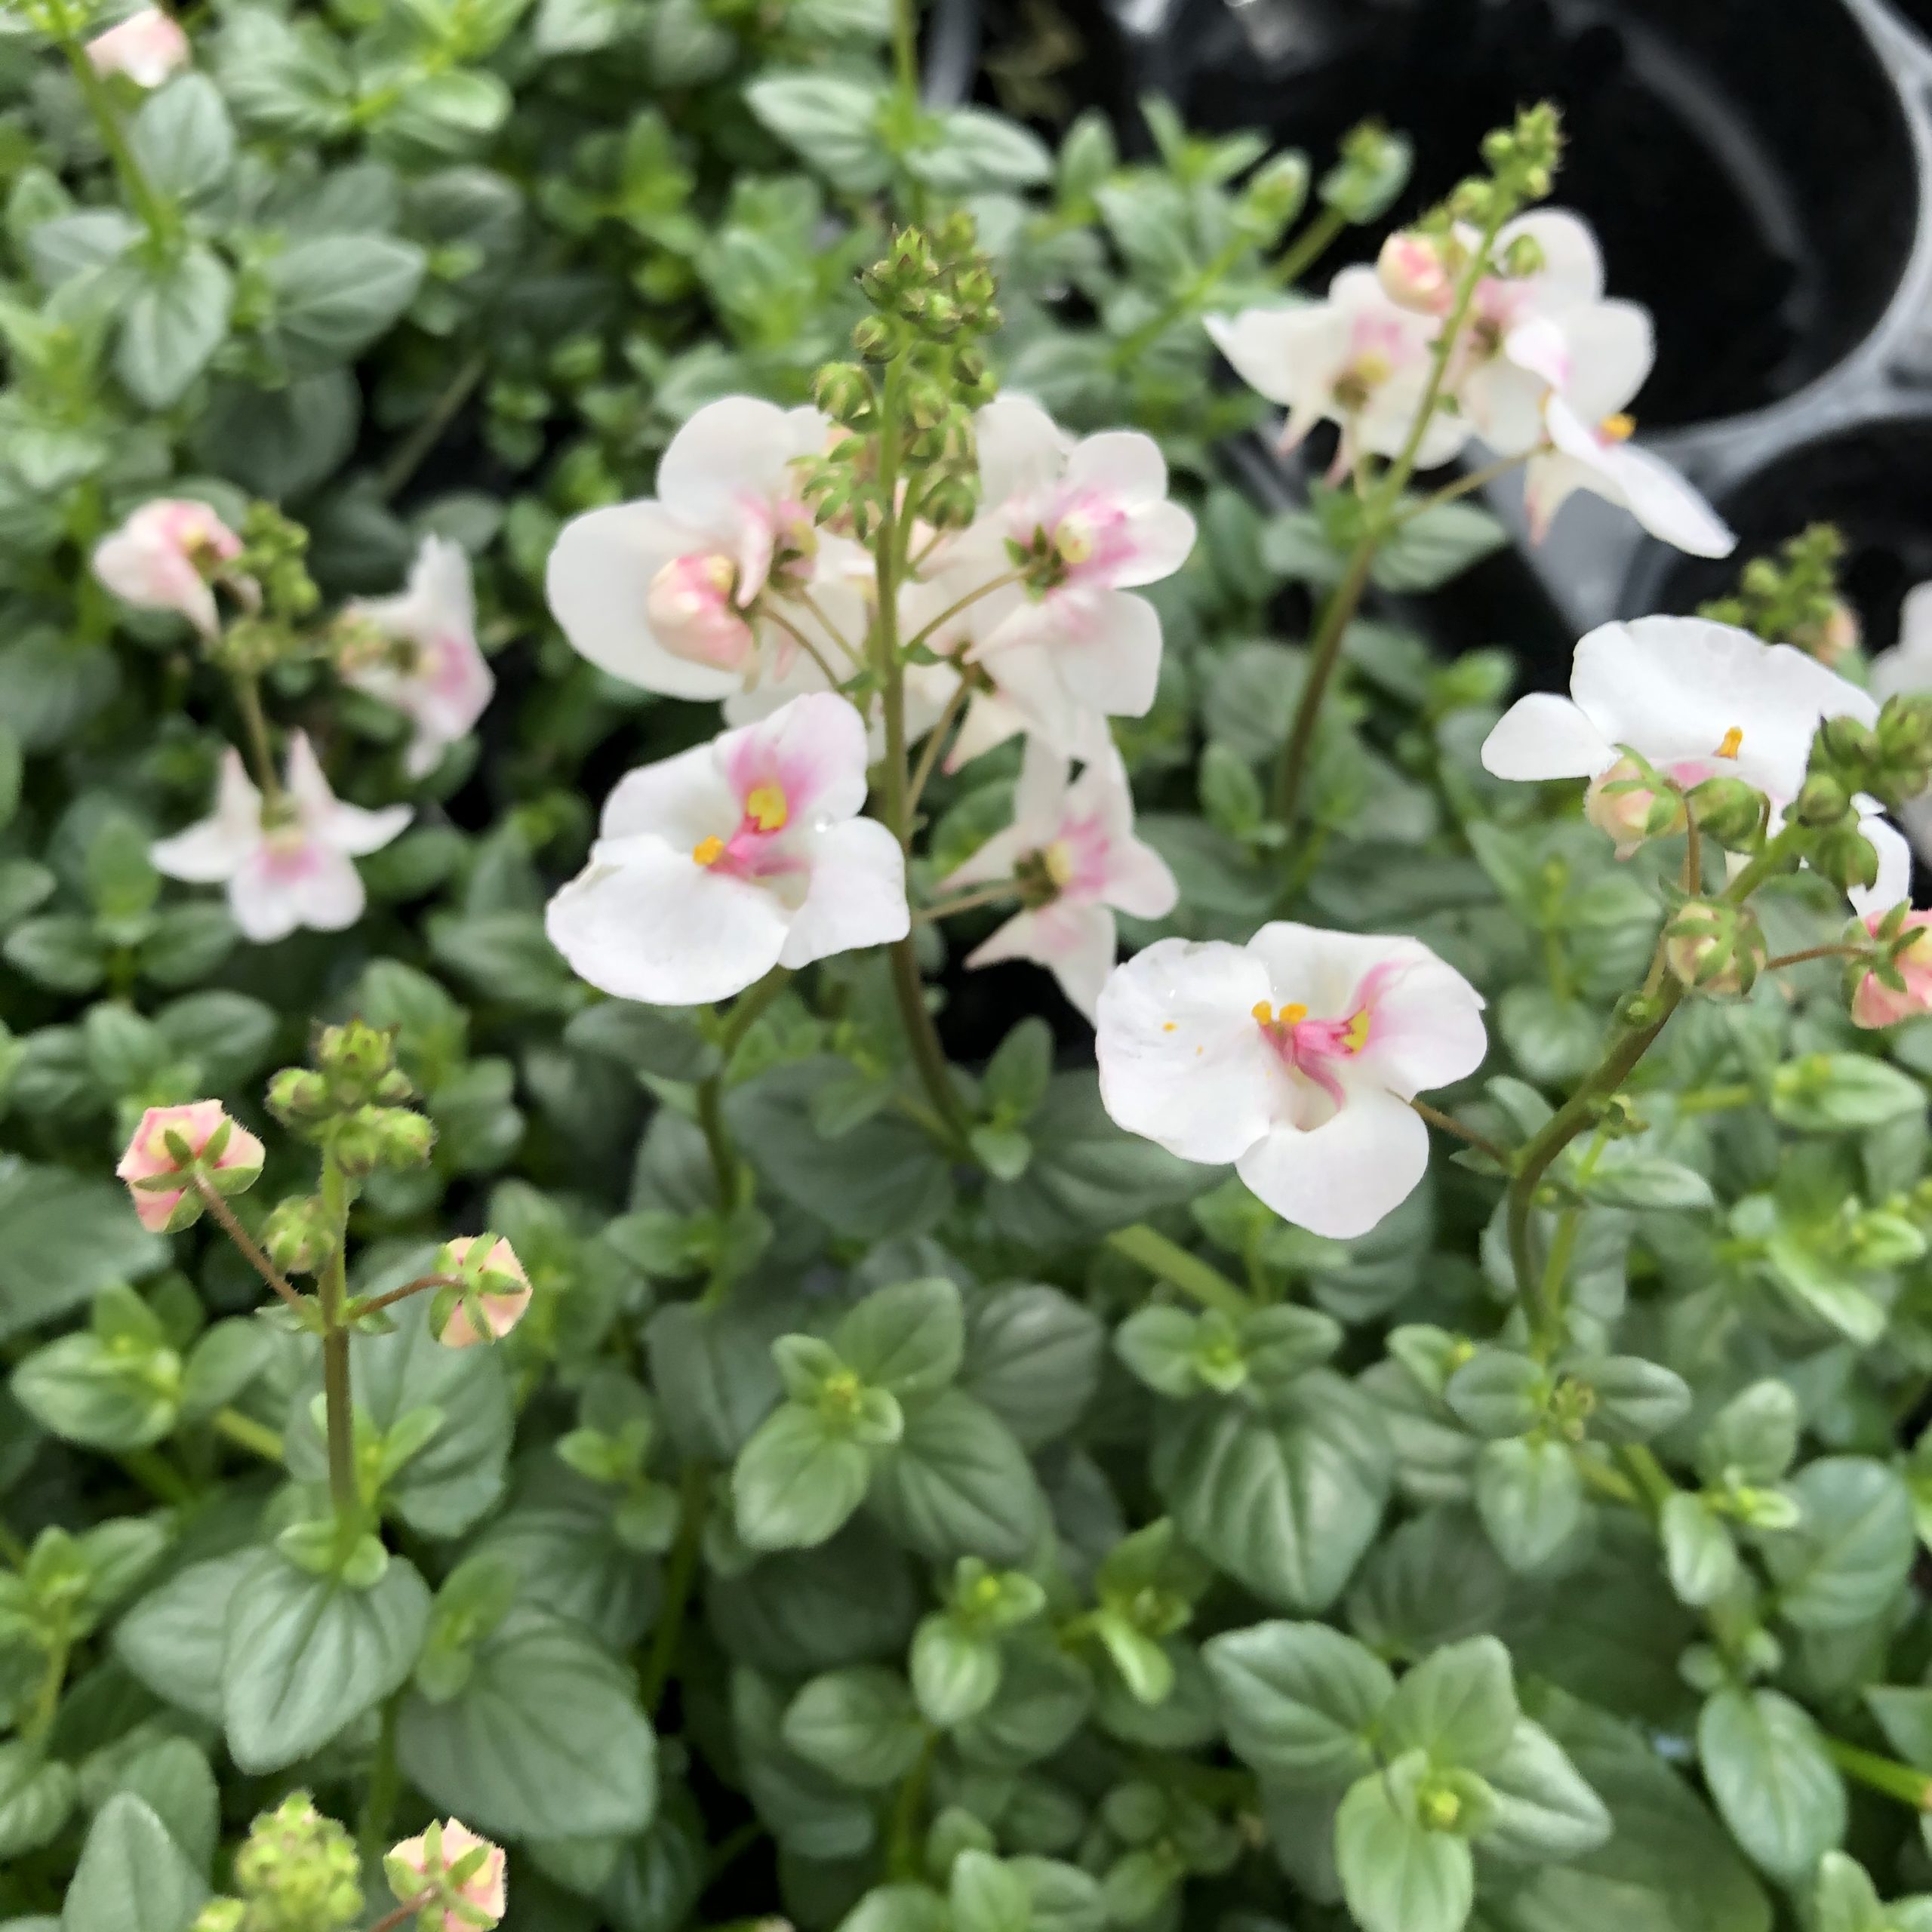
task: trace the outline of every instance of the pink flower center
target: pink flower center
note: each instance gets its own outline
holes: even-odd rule
[[[1098,815],[1065,819],[1052,841],[1022,856],[1015,869],[1023,883],[1023,897],[1046,904],[1058,900],[1092,900],[1100,897],[1105,884],[1110,841]]]
[[[1286,1066],[1318,1085],[1338,1107],[1343,1103],[1344,1093],[1334,1066],[1358,1055],[1367,1044],[1374,1025],[1372,1007],[1365,1001],[1343,1020],[1310,1019],[1307,1007],[1297,1001],[1275,1008],[1264,1000],[1254,1005],[1252,1015]]]
[[[804,871],[804,860],[783,845],[783,836],[791,821],[791,803],[781,783],[770,779],[752,786],[743,797],[743,816],[728,838],[711,834],[694,846],[691,857],[701,867],[754,882]]]
[[[1720,773],[1724,763],[1734,763],[1740,755],[1744,739],[1743,728],[1734,725],[1726,730],[1724,737],[1708,758],[1691,758],[1677,761],[1664,768],[1669,774],[1678,785],[1690,788]]]
[[[728,555],[715,552],[685,555],[663,566],[653,578],[646,597],[646,613],[654,635],[672,654],[722,669],[738,672],[747,668],[757,648],[755,633],[736,605],[738,571]]]
[[[1037,594],[1086,583],[1107,583],[1137,556],[1130,512],[1119,500],[1099,490],[1062,485],[1035,497],[1016,511],[1012,527],[1020,534],[1009,543],[1009,552]]]

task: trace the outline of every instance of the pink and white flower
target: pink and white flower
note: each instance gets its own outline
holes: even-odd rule
[[[497,1237],[486,1247],[481,1237],[463,1236],[448,1241],[438,1254],[435,1272],[460,1278],[464,1287],[451,1294],[449,1308],[435,1337],[443,1346],[459,1349],[502,1339],[521,1321],[532,1300],[532,1289],[527,1272],[507,1238]],[[472,1320],[472,1306],[481,1321]]]
[[[933,580],[931,595],[942,607],[995,583],[968,607],[968,660],[979,664],[1032,730],[1065,750],[1091,740],[1088,721],[1095,715],[1143,715],[1155,700],[1162,647],[1160,621],[1153,606],[1133,591],[1171,575],[1185,561],[1195,537],[1192,517],[1166,499],[1167,470],[1157,444],[1138,432],[1112,431],[1074,441],[1029,398],[1008,393],[981,409],[974,419],[983,505],[979,517],[952,549],[949,568]]]
[[[582,978],[617,996],[666,1006],[703,1004],[742,991],[779,964],[795,968],[833,953],[897,940],[909,931],[903,856],[896,838],[877,821],[859,817],[866,798],[866,733],[857,710],[843,697],[824,691],[798,697],[765,719],[627,775],[610,795],[586,869],[551,900],[546,922],[551,940]]]
[[[506,1906],[506,1857],[504,1850],[452,1818],[429,1826],[424,1833],[393,1846],[384,1857],[385,1873],[395,1897],[407,1905],[443,1908],[440,1932],[478,1932],[500,1923]]]
[[[474,592],[469,558],[460,544],[433,534],[425,538],[414,561],[405,591],[388,598],[355,601],[345,608],[345,617],[367,626],[395,647],[389,651],[356,651],[343,672],[346,681],[405,713],[415,728],[405,756],[405,770],[414,778],[433,769],[446,749],[472,731],[493,696],[495,679],[476,641]]]
[[[1867,971],[1860,978],[1850,1003],[1850,1018],[1860,1028],[1876,1029],[1893,1026],[1910,1018],[1932,1012],[1932,910],[1905,913],[1901,928],[1912,935],[1893,955],[1892,962],[1903,980],[1903,986],[1888,986],[1875,972]],[[1866,928],[1875,940],[1880,940],[1886,915],[1875,911],[1865,918]]]
[[[823,451],[829,425],[816,409],[789,410],[748,396],[728,396],[700,408],[674,435],[659,466],[657,497],[589,511],[565,525],[549,558],[546,587],[552,610],[575,649],[611,675],[669,697],[718,700],[789,667],[800,648],[795,629],[823,650],[833,641],[812,605],[829,617],[831,629],[856,641],[863,628],[863,604],[840,560],[849,544],[820,532],[800,494],[799,461]]]
[[[1727,556],[1736,546],[1736,535],[1702,496],[1672,466],[1631,441],[1635,423],[1621,409],[1637,387],[1614,380],[1607,368],[1580,376],[1571,395],[1549,394],[1542,406],[1546,445],[1529,460],[1524,478],[1524,503],[1532,541],[1541,542],[1563,501],[1580,488],[1626,509],[1646,533],[1688,554],[1713,558]]]
[[[1335,464],[1338,474],[1348,468],[1358,450],[1390,458],[1405,448],[1426,389],[1439,321],[1392,301],[1374,269],[1352,266],[1335,276],[1324,303],[1249,309],[1234,316],[1209,316],[1205,326],[1223,355],[1249,386],[1287,411],[1283,447],[1297,445],[1320,420],[1334,421],[1343,431]],[[1469,437],[1469,424],[1457,414],[1437,411],[1418,446],[1418,467],[1430,469],[1455,457]]]
[[[1069,783],[1070,762],[1052,747],[1036,738],[1028,742],[1015,794],[1014,823],[988,841],[944,882],[948,889],[1016,879],[1023,906],[968,957],[967,965],[976,968],[1015,958],[1031,958],[1051,970],[1070,1001],[1091,1020],[1116,955],[1115,910],[1155,919],[1171,911],[1177,897],[1177,883],[1164,860],[1133,834],[1134,804],[1124,764],[1110,744]]]
[[[380,850],[399,835],[413,814],[406,804],[371,811],[340,801],[333,794],[306,734],[297,733],[289,741],[285,791],[271,808],[248,777],[239,754],[230,748],[222,761],[215,811],[210,817],[153,844],[152,861],[163,875],[192,884],[225,884],[230,909],[243,936],[258,945],[279,940],[299,928],[337,932],[353,925],[364,910],[367,895],[352,860]]]
[[[1811,742],[1824,719],[1843,715],[1872,724],[1878,708],[1870,696],[1790,645],[1767,645],[1745,631],[1703,618],[1655,617],[1598,626],[1580,641],[1574,652],[1570,699],[1537,693],[1519,700],[1493,729],[1481,749],[1484,767],[1498,778],[1525,781],[1602,777],[1629,751],[1686,789],[1715,776],[1736,777],[1766,795],[1777,817],[1795,799],[1804,782]],[[1892,906],[1908,891],[1911,856],[1903,838],[1869,801],[1861,801],[1861,830],[1879,853],[1878,882],[1850,896],[1860,911]]]
[[[177,23],[158,8],[149,5],[132,14],[89,41],[85,51],[94,70],[103,75],[122,75],[146,90],[157,88],[171,75],[188,62],[191,51],[187,35]]]
[[[143,505],[97,546],[91,561],[95,575],[108,589],[137,608],[176,611],[209,638],[217,635],[220,625],[213,586],[243,548],[242,540],[207,504],[192,499],[157,498]],[[238,580],[234,587],[246,599],[254,586]]]
[[[1459,1081],[1478,1066],[1487,1050],[1481,995],[1420,941],[1403,937],[1343,934],[1278,921],[1266,925],[1245,945],[1161,940],[1115,969],[1099,1001],[1097,1045],[1102,1099],[1115,1121],[1184,1158],[1211,1164],[1232,1161],[1247,1186],[1283,1218],[1330,1238],[1364,1235],[1403,1201],[1423,1180],[1429,1155],[1427,1128],[1408,1103],[1417,1093]]]
[[[203,1199],[192,1180],[198,1174],[223,1196],[244,1192],[259,1176],[265,1155],[262,1141],[235,1124],[217,1100],[146,1109],[115,1169],[116,1176],[128,1184],[138,1219],[150,1232],[171,1233],[192,1224],[203,1211]]]

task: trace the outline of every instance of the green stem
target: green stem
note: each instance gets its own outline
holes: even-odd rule
[[[1756,1097],[1756,1091],[1749,1082],[1742,1081],[1686,1091],[1675,1097],[1676,1114],[1681,1116],[1730,1110],[1751,1104]]]
[[[306,1315],[306,1303],[242,1224],[227,1201],[204,1176],[197,1173],[193,1183],[208,1212],[267,1285],[298,1315]]]
[[[195,1492],[186,1478],[162,1455],[152,1448],[138,1448],[122,1452],[115,1458],[124,1469],[159,1502],[172,1507],[180,1507],[194,1501]]]
[[[1832,957],[1868,958],[1873,955],[1873,949],[1868,946],[1835,943],[1819,946],[1766,959],[1762,970],[1773,970]]]
[[[1278,286],[1291,287],[1296,284],[1336,241],[1348,224],[1346,217],[1331,205],[1311,220],[1275,264],[1269,275]]]
[[[1529,459],[1527,454],[1500,458],[1467,472],[1445,486],[1396,510],[1389,518],[1389,528],[1395,530],[1430,510],[1481,489],[1524,464]]]
[[[651,1645],[640,1677],[641,1702],[648,1715],[656,1716],[674,1668],[699,1564],[709,1497],[709,1475],[701,1463],[687,1463],[680,1481],[680,1513],[677,1534],[667,1561],[663,1599]]]
[[[1429,1124],[1467,1143],[1506,1169],[1510,1164],[1509,1156],[1503,1149],[1460,1120],[1420,1100],[1411,1097],[1408,1103],[1413,1111]]]
[[[11,1527],[3,1521],[0,1521],[0,1558],[17,1569],[23,1568],[29,1559],[30,1552],[26,1543]]]
[[[728,1216],[737,1205],[739,1185],[737,1160],[722,1113],[722,1072],[707,1076],[697,1084],[696,1097],[697,1118],[711,1161],[720,1214]]]
[[[918,910],[914,915],[916,922],[935,921],[1014,897],[1019,888],[1015,881],[1009,879],[996,881]]]
[[[1166,332],[1192,315],[1252,245],[1243,237],[1229,242],[1176,294],[1148,319],[1113,344],[1109,359],[1115,372],[1129,371],[1140,356]]]
[[[900,1786],[893,1805],[888,1838],[888,1875],[896,1881],[916,1879],[922,1866],[921,1834],[926,1793],[940,1740],[940,1732],[928,1727],[921,1752]]]
[[[740,1826],[718,1844],[707,1860],[704,1884],[707,1890],[767,1835],[764,1826],[755,1819]]]
[[[377,481],[377,494],[384,502],[391,500],[404,488],[449,426],[487,372],[488,357],[479,352],[460,365],[426,415],[419,422],[382,468]]]
[[[352,1185],[332,1152],[324,1152],[319,1189],[324,1212],[331,1231],[332,1247],[318,1278],[318,1304],[324,1324],[322,1346],[325,1418],[330,1487],[339,1527],[345,1535],[360,1522],[361,1501],[355,1468],[349,1331],[341,1324],[347,1298],[346,1258],[349,1211],[352,1197]]]
[[[1503,219],[1503,197],[1498,195],[1493,214],[1472,256],[1433,349],[1429,377],[1404,445],[1366,501],[1364,527],[1340,580],[1324,608],[1290,732],[1277,768],[1274,790],[1275,815],[1292,829],[1320,708],[1338,660],[1343,636],[1365,591],[1375,556],[1411,476],[1441,400],[1451,360],[1488,263],[1490,251]]]
[[[273,758],[268,726],[261,700],[258,680],[254,672],[236,672],[231,680],[249,745],[250,758],[266,804],[272,811],[281,804],[281,786]]]
[[[152,186],[127,137],[117,106],[104,78],[97,72],[80,40],[70,35],[62,37],[61,47],[125,194],[155,242],[165,245],[173,237],[176,224],[175,211]]]
[[[1932,1777],[1826,1734],[1820,1734],[1826,1753],[1843,1772],[1871,1789],[1896,1798],[1921,1812],[1932,1812]]]
[[[20,1727],[23,1739],[30,1742],[44,1739],[51,1730],[57,1718],[71,1651],[71,1644],[64,1638],[57,1642],[48,1653],[46,1669],[32,1704]]]
[[[382,1707],[380,1727],[358,1825],[358,1838],[365,1861],[379,1861],[389,1841],[395,1807],[400,1795],[401,1783],[396,1754],[396,1734],[400,1709],[405,1693],[399,1691],[385,1700]]]
[[[277,1432],[232,1407],[225,1406],[216,1411],[211,1421],[217,1432],[269,1462],[280,1465],[285,1458],[282,1438]]]
[[[1209,1308],[1238,1319],[1251,1311],[1251,1304],[1247,1295],[1217,1269],[1143,1223],[1113,1232],[1106,1238],[1109,1246]]]

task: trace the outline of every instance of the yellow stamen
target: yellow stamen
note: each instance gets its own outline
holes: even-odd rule
[[[1163,1023],[1163,1032],[1170,1032],[1177,1030],[1177,1023],[1170,1021]]]
[[[1265,1000],[1256,1002],[1251,1009],[1251,1015],[1263,1026],[1272,1025],[1274,1021],[1274,1012],[1270,1003]]]
[[[1041,863],[1048,877],[1055,886],[1063,888],[1072,880],[1075,868],[1072,856],[1065,843],[1057,841],[1041,850]]]
[[[1371,1023],[1371,1014],[1365,1006],[1351,1016],[1343,1033],[1343,1043],[1347,1051],[1352,1053],[1360,1052],[1366,1044]]]
[[[1734,761],[1739,756],[1743,737],[1741,728],[1733,726],[1727,730],[1716,752],[1718,758]]]
[[[725,849],[724,841],[715,835],[707,836],[693,848],[692,857],[699,866],[708,868],[715,864],[724,854]]]
[[[1054,532],[1054,548],[1063,561],[1074,567],[1085,563],[1092,557],[1095,547],[1093,531],[1082,519],[1070,517],[1060,523]]]
[[[1620,443],[1629,440],[1634,435],[1637,426],[1634,417],[1626,413],[1619,412],[1604,416],[1598,425],[1600,435],[1607,441]]]
[[[768,833],[783,829],[789,821],[789,803],[782,787],[775,783],[766,783],[754,788],[746,798],[746,814],[754,820],[759,831]]]
[[[1292,1026],[1298,1024],[1307,1018],[1309,1008],[1302,1003],[1291,1003],[1281,1008],[1279,1017],[1280,1023],[1285,1026]]]

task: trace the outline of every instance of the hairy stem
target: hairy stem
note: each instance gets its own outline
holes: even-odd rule
[[[61,38],[63,51],[125,194],[152,238],[162,247],[170,244],[177,229],[175,211],[154,187],[132,148],[108,84],[95,69],[81,41],[70,34]]]
[[[1510,1158],[1506,1151],[1484,1136],[1456,1118],[1413,1097],[1407,1102],[1412,1110],[1429,1124],[1466,1142],[1506,1169],[1510,1164]]]
[[[349,1211],[352,1195],[352,1186],[333,1152],[324,1152],[319,1192],[331,1233],[331,1249],[318,1277],[318,1300],[324,1326],[322,1346],[325,1420],[330,1489],[339,1527],[346,1533],[360,1522],[361,1501],[355,1467],[349,1331],[342,1323],[347,1300],[346,1263]]]
[[[229,1204],[203,1174],[195,1174],[192,1183],[208,1212],[261,1278],[281,1300],[297,1313],[306,1316],[307,1302],[277,1269],[239,1220]]]

